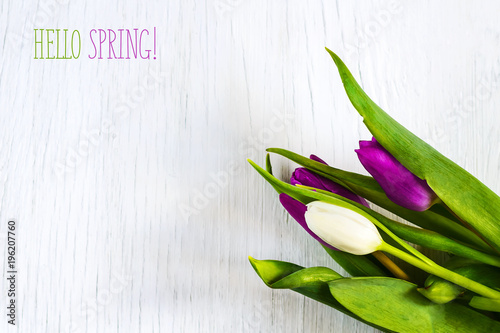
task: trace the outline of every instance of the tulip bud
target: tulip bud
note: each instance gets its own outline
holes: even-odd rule
[[[375,225],[365,217],[347,208],[334,205],[319,201],[315,201],[308,204],[305,214],[305,219],[308,227],[311,231],[325,242],[342,251],[357,255],[365,255],[377,251],[383,243],[383,241]]]
[[[329,244],[324,241],[313,232],[310,229],[307,225],[305,218],[305,214],[307,210],[306,205],[284,193],[281,193],[279,196],[280,201],[283,206],[288,212],[307,232],[315,239],[323,245],[332,249],[337,250],[336,248]]]
[[[302,185],[316,188],[334,193],[363,205],[369,208],[369,206],[365,199],[357,195],[341,185],[340,185],[329,179],[319,175],[305,168],[296,168],[291,177],[290,182],[293,186],[298,184]],[[322,160],[315,155],[311,155],[310,158],[316,161],[327,165],[327,163]]]
[[[500,279],[500,268],[491,266],[479,263],[479,262],[464,258],[458,257],[452,257],[445,265],[446,268],[465,277],[489,287],[496,288]],[[417,290],[423,295],[435,303],[442,304],[449,302],[469,292],[465,288],[435,275],[430,275],[426,280],[424,286],[426,288],[418,288]]]
[[[416,211],[424,211],[431,207],[437,200],[437,196],[434,192],[428,185],[426,181],[415,176],[373,138],[372,141],[360,141],[360,149],[356,150],[360,161],[366,169],[380,185],[390,200],[399,205],[408,209]]]

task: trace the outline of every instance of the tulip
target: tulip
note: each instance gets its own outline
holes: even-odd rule
[[[290,181],[293,186],[298,184],[302,185],[316,188],[334,193],[368,207],[369,206],[365,199],[355,194],[346,188],[340,185],[329,179],[319,175],[305,168],[296,168],[291,177]],[[326,165],[328,164],[322,160],[318,157],[314,155],[309,156],[311,159]]]
[[[360,251],[359,243],[365,241],[367,237],[360,239],[352,239],[358,235],[367,235],[367,231],[359,232],[359,227],[355,228],[349,238],[345,238],[344,243],[350,238],[353,243],[338,249],[335,246],[328,242],[329,236],[324,235],[321,237],[308,226],[308,222],[315,225],[313,221],[307,221],[306,223],[306,214],[309,214],[309,220],[311,219],[311,214],[313,214],[312,219],[315,219],[314,214],[310,212],[307,206],[291,197],[286,194],[282,193],[279,197],[282,204],[289,213],[310,235],[324,246],[337,251],[340,249],[344,251],[354,251],[356,247],[358,251],[352,254],[373,253],[374,257],[378,260],[398,278],[406,280],[410,280],[407,274],[403,271],[386,256],[378,250],[377,252],[377,247],[372,244],[372,248],[368,249],[365,245],[364,251]],[[329,232],[334,234],[338,232],[335,228],[338,227],[338,220],[337,223],[333,222],[331,223]],[[375,231],[372,230],[368,232],[375,233],[375,237],[378,233],[378,238],[374,238],[376,243],[381,242],[380,236],[375,227]],[[365,222],[362,223],[370,222],[360,215],[355,216]],[[340,226],[341,231],[346,226]],[[341,224],[346,219],[341,219]],[[319,201],[315,201],[316,205],[320,202]],[[356,215],[353,211],[352,215]],[[334,215],[332,219],[336,218]],[[371,228],[369,225],[367,228]],[[335,207],[337,206],[329,205]]]
[[[313,232],[311,230],[306,223],[305,214],[307,210],[307,206],[284,193],[282,193],[278,196],[280,201],[283,206],[288,212],[307,232],[315,239],[321,243],[321,244],[334,250],[338,250],[336,248],[329,244],[324,241]]]
[[[390,200],[399,205],[408,209],[416,211],[424,211],[431,207],[438,199],[437,195],[428,185],[426,181],[415,176],[373,138],[372,141],[359,141],[360,149],[355,150],[361,163],[380,185]]]
[[[307,209],[305,215],[305,219],[308,227],[314,234],[328,244],[342,251],[357,255],[364,255],[372,253],[379,250],[382,245],[383,241],[375,225],[365,217],[347,208],[319,201],[314,201],[306,205]]]

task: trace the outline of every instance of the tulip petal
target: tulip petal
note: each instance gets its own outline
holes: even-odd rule
[[[311,154],[310,157],[310,159],[323,164],[328,165],[326,162],[317,156],[313,154]]]
[[[361,149],[366,148],[374,147],[375,146],[375,142],[371,141],[359,141],[359,145]]]
[[[419,178],[413,174],[406,168],[393,156],[377,142],[373,140],[371,141],[360,141],[360,149],[355,150],[361,163],[380,185],[391,201],[406,208],[417,211],[425,211],[433,204],[437,197],[433,190],[428,186],[426,181]]]
[[[339,184],[329,179],[319,175],[305,168],[297,168],[293,173],[290,181],[293,186],[298,184],[302,185],[317,188],[334,193],[361,204],[369,208],[367,201],[363,198],[355,194],[351,191]],[[328,165],[328,164],[318,157],[314,155],[311,155],[310,159],[319,162],[323,164]]]
[[[342,252],[324,241],[313,232],[310,229],[307,225],[305,218],[305,213],[307,210],[307,206],[294,199],[285,193],[281,193],[279,196],[280,201],[284,207],[293,218],[315,239],[322,244],[329,255],[346,271],[353,276],[385,276],[384,270],[382,270],[365,256],[359,256],[344,252]]]
[[[321,201],[313,201],[307,205],[307,211],[305,214],[305,219],[309,228],[318,236],[326,242],[342,251],[357,255],[365,255],[377,251],[382,243],[382,239],[375,225],[364,216],[348,208],[335,205]]]
[[[288,212],[307,232],[315,239],[323,245],[334,250],[338,250],[337,249],[324,241],[313,232],[310,229],[307,225],[305,218],[305,214],[307,210],[307,206],[296,200],[284,193],[279,194],[279,200],[283,206]]]

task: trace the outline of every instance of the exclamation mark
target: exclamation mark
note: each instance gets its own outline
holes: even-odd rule
[[[154,27],[154,59],[156,59],[156,27]]]

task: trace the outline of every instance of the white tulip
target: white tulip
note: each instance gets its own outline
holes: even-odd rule
[[[375,225],[365,217],[349,209],[320,201],[313,201],[307,205],[307,210],[305,214],[305,218],[308,228],[324,241],[329,244],[342,251],[357,255],[363,255],[378,251],[383,241]]]

